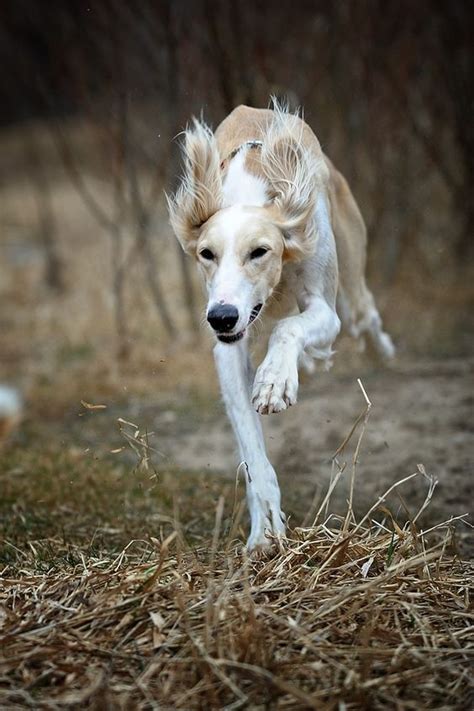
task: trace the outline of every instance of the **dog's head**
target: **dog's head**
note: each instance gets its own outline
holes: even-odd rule
[[[321,169],[303,146],[298,120],[292,114],[276,113],[274,124],[269,127],[262,143],[260,158],[268,200],[261,206],[234,205],[226,208],[224,199],[221,160],[214,135],[207,126],[197,120],[185,133],[184,154],[185,168],[181,186],[169,203],[171,225],[184,250],[195,257],[204,276],[209,296],[207,311],[207,319],[221,341],[231,343],[241,339],[278,284],[285,262],[302,260],[314,252],[316,234],[312,223]]]
[[[284,249],[284,239],[281,231],[270,218],[265,207],[244,207],[239,205],[222,209],[210,218],[200,231],[196,246],[196,254],[200,268],[205,278],[209,296],[207,312],[207,319],[221,341],[234,343],[243,336],[248,325],[254,320],[280,280]]]

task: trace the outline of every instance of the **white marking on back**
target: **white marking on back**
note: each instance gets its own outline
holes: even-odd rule
[[[228,207],[233,205],[262,206],[268,202],[267,185],[265,181],[261,178],[253,175],[245,169],[245,159],[248,149],[242,148],[230,162],[229,168],[223,186],[223,198],[224,202],[223,207]]]

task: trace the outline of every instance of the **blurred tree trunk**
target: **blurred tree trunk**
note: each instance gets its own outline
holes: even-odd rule
[[[180,94],[180,67],[179,67],[177,30],[173,18],[173,2],[166,2],[163,10],[162,19],[164,34],[164,40],[167,51],[167,93],[171,115],[175,120],[180,114],[179,100]],[[177,241],[177,252],[190,328],[195,334],[199,334],[199,321],[194,287],[188,258],[183,251]],[[169,183],[170,169],[175,173],[175,165],[171,158],[173,154],[168,150],[168,171],[165,171],[165,183]]]
[[[92,216],[110,237],[110,261],[112,269],[112,278],[111,291],[113,299],[113,307],[115,327],[117,338],[116,352],[119,359],[127,358],[130,353],[130,344],[125,305],[125,285],[126,271],[124,267],[124,250],[122,226],[126,208],[122,191],[120,174],[117,166],[113,173],[113,216],[110,216],[89,188],[75,161],[73,153],[62,127],[57,124],[52,124],[52,134],[65,170],[80,197]],[[116,165],[120,163],[120,156],[115,156]]]
[[[64,265],[59,255],[59,250],[57,242],[55,220],[48,178],[41,162],[40,155],[33,130],[26,134],[24,145],[26,156],[26,164],[28,168],[28,178],[32,187],[37,208],[38,222],[38,235],[43,248],[45,260],[45,284],[52,290],[58,293],[65,292]]]
[[[150,240],[151,215],[143,201],[140,189],[135,158],[132,153],[131,136],[129,94],[118,86],[117,91],[117,105],[120,139],[124,159],[123,162],[124,174],[127,184],[135,229],[135,239],[142,255],[146,278],[153,301],[165,329],[169,336],[174,337],[176,330],[168,308],[161,284],[158,267]]]
[[[446,76],[445,85],[453,107],[454,133],[462,166],[463,175],[457,182],[457,191],[456,207],[464,217],[462,230],[457,245],[457,254],[461,263],[474,254],[474,119],[474,79],[472,49],[472,24],[466,21],[463,3],[445,3],[438,0],[437,6],[442,16],[440,27],[442,50],[439,63],[443,68]],[[446,56],[450,58],[450,67],[445,60]]]

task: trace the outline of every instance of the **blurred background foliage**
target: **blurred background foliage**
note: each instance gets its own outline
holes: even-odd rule
[[[472,256],[473,120],[470,11],[468,2],[435,0],[386,2],[367,0],[231,3],[224,0],[142,0],[137,4],[118,0],[51,0],[47,3],[18,0],[0,8],[1,107],[0,118],[0,377],[19,381],[20,385],[66,383],[74,373],[103,385],[125,372],[162,374],[165,386],[182,377],[196,378],[208,343],[202,329],[203,305],[193,265],[180,251],[168,227],[163,191],[174,189],[179,171],[179,134],[192,114],[202,115],[214,128],[238,103],[267,107],[271,93],[288,100],[293,108],[300,106],[326,152],[350,182],[368,225],[370,242],[368,279],[400,351],[425,355],[466,354],[471,344],[474,299]]]

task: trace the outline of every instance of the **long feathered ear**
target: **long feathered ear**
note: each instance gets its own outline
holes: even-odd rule
[[[273,192],[273,199],[271,207],[274,221],[284,234],[286,259],[300,260],[312,254],[315,249],[317,235],[314,228],[313,219],[319,190],[326,178],[327,171],[319,144],[315,136],[298,116],[288,112],[286,108],[274,102],[274,117],[268,128],[263,142],[261,156],[262,166]]]
[[[180,186],[174,196],[167,196],[168,207],[171,225],[181,245],[186,252],[192,253],[195,248],[200,227],[222,206],[222,184],[219,154],[215,138],[210,128],[203,122],[193,119],[192,126],[184,132],[183,155],[184,171]]]

